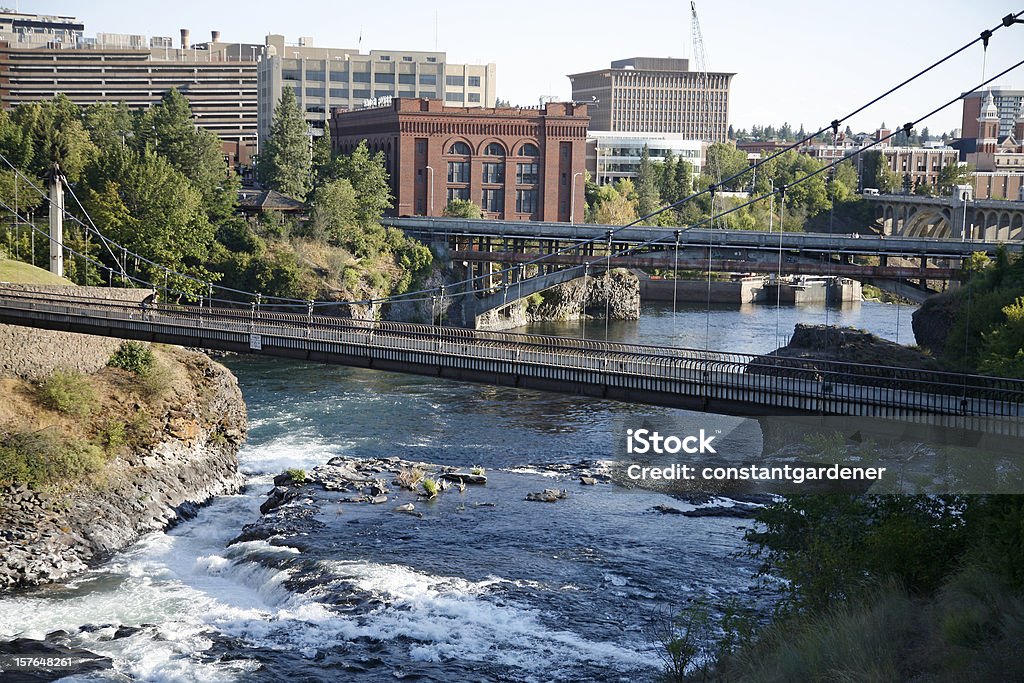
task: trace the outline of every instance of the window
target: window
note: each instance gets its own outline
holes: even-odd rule
[[[418,138],[416,141],[416,154],[425,154],[427,150],[427,143],[426,139]]]
[[[368,89],[354,89],[352,92],[352,99],[369,99],[371,96],[371,91]]]
[[[537,208],[537,190],[533,189],[521,189],[516,191],[516,211],[519,213],[525,213],[532,214],[536,212]]]
[[[448,162],[448,182],[453,183],[468,183],[470,174],[469,171],[470,163],[463,161],[457,162]]]
[[[352,80],[355,82],[366,83],[370,82],[370,72],[356,72],[352,74]]]
[[[403,62],[412,62],[413,60],[414,59],[410,56],[403,56],[402,58]]]
[[[535,163],[531,163],[525,164],[521,163],[517,164],[516,183],[524,185],[535,184],[538,182],[539,164]]]
[[[421,98],[428,99],[436,99],[436,92],[432,91],[427,91],[425,90],[420,93]]]
[[[449,187],[447,190],[447,202],[449,203],[455,200],[469,200],[469,187]]]
[[[322,70],[319,71],[307,70],[305,74],[306,81],[321,81],[321,82],[326,80],[326,72]]]
[[[462,102],[463,98],[461,93],[454,93],[448,92],[445,96],[445,101],[450,102]]]
[[[451,86],[464,86],[464,80],[463,76],[446,76],[446,85]]]
[[[480,98],[480,94],[478,93],[469,93],[468,98],[470,102],[480,103]]]
[[[451,145],[447,153],[451,155],[462,155],[469,156],[471,152],[470,148],[466,142],[458,141]]]
[[[480,87],[480,76],[468,76],[468,85],[471,87]]]
[[[305,87],[305,93],[307,97],[325,97],[325,89],[322,87]]]
[[[526,143],[519,149],[518,156],[535,157],[539,156],[539,150],[537,146],[531,143]]]
[[[436,75],[430,74],[420,74],[420,85],[436,85],[437,79]]]
[[[377,89],[379,90],[374,90],[374,98],[380,98],[393,96],[393,90],[381,90]]]
[[[415,74],[399,74],[399,84],[408,84],[415,85]]]
[[[380,61],[391,61],[391,56],[389,55],[380,55],[379,57]]]
[[[488,144],[483,153],[486,156],[505,156],[505,150],[501,144],[496,142],[491,142],[493,143]]]
[[[492,163],[484,163],[482,166],[482,182],[487,183],[504,183],[504,163]]]
[[[300,76],[299,72],[295,71],[282,71],[282,80],[300,80]]]
[[[437,59],[436,57],[427,57],[426,60],[427,62],[434,63],[438,60]]]
[[[330,88],[330,98],[338,98],[342,99],[347,98],[348,94],[347,89],[343,88]]]
[[[483,192],[482,210],[495,213],[503,212],[504,208],[504,190],[499,187],[494,189],[484,189]]]
[[[375,82],[379,83],[383,83],[392,84],[395,82],[395,75],[392,73],[375,73]]]

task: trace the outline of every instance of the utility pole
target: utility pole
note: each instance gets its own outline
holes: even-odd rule
[[[63,251],[63,224],[64,202],[63,187],[64,177],[59,165],[55,162],[51,168],[50,177],[49,233],[50,255],[50,272],[61,278],[64,274]]]

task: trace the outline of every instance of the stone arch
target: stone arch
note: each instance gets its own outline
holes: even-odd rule
[[[902,234],[908,237],[920,237],[947,238],[951,237],[951,227],[948,217],[940,210],[934,207],[918,209],[904,227]]]
[[[490,146],[495,145],[501,148],[502,152],[501,158],[505,158],[509,155],[509,151],[506,145],[502,141],[497,138],[492,137],[490,138],[485,138],[479,145],[476,151],[476,156],[493,156],[498,159],[498,155],[488,155],[484,153],[490,148],[495,149]]]
[[[452,136],[444,141],[442,151],[445,156],[472,156],[472,146],[467,139],[461,136]],[[457,147],[459,151],[451,151]],[[461,151],[464,145],[465,151]]]

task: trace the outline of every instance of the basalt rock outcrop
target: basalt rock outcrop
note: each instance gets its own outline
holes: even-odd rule
[[[911,373],[904,379],[913,380],[915,370],[939,370],[939,364],[934,358],[920,351],[883,339],[863,330],[818,325],[796,324],[792,338],[787,345],[754,359],[748,363],[745,372],[749,374],[761,374],[815,381],[847,381],[857,383],[876,383],[887,379],[900,380],[895,368],[905,369]]]
[[[33,490],[17,482],[0,491],[0,589],[41,584],[65,579],[131,544],[145,533],[163,528],[193,514],[197,507],[215,496],[236,491],[241,483],[235,455],[246,433],[246,409],[235,377],[225,368],[198,353],[172,348],[161,351],[178,379],[167,396],[153,407],[148,426],[150,433],[145,446],[116,456],[95,474],[54,491]],[[24,347],[20,354],[33,354],[31,347]]]

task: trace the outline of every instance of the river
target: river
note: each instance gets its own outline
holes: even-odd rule
[[[240,495],[220,497],[172,530],[149,534],[131,548],[68,584],[18,592],[0,598],[0,638],[41,637],[62,628],[72,644],[112,658],[114,671],[67,677],[76,681],[307,681],[651,680],[660,670],[658,635],[670,613],[695,599],[752,604],[768,599],[753,579],[754,561],[739,554],[747,521],[733,518],[690,518],[651,512],[654,505],[688,506],[663,494],[604,483],[586,487],[549,471],[544,465],[606,459],[622,423],[651,417],[700,421],[698,414],[560,395],[254,357],[235,357],[226,362],[238,377],[250,414],[250,434],[238,457],[248,485]],[[392,513],[389,506],[320,505],[307,534],[280,545],[255,540],[228,545],[258,513],[274,475],[289,467],[310,469],[337,455],[404,459],[487,469],[489,483],[422,505],[423,518]],[[608,339],[758,353],[775,348],[777,327],[787,338],[795,321],[825,322],[822,306],[718,308],[710,312],[647,305],[639,322],[610,322]],[[828,311],[829,322],[864,328],[892,340],[911,341],[909,308],[867,302]],[[530,331],[605,338],[604,321],[535,325]],[[552,504],[524,501],[526,494],[547,487],[566,488],[569,498]],[[759,447],[739,428],[731,435],[739,448]]]

